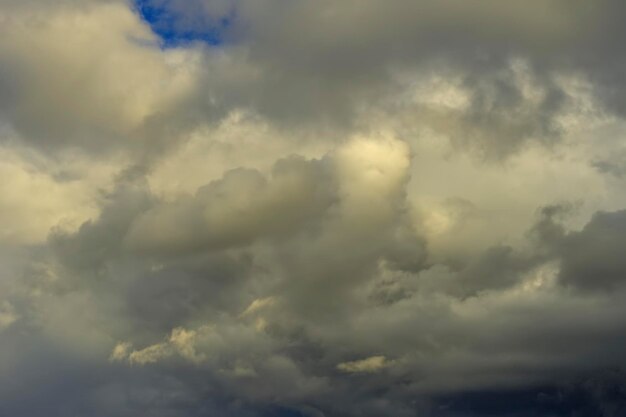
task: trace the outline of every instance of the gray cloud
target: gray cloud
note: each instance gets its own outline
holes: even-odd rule
[[[622,238],[626,222],[626,213],[621,211],[611,213],[601,212],[596,214],[588,224],[581,231],[568,234],[562,242],[562,265],[560,275],[560,279],[566,284],[589,290],[597,289],[612,290],[622,285],[624,278],[625,263],[621,254],[623,245]]]
[[[128,1],[55,2],[0,2],[0,172],[0,272],[0,416],[235,416],[239,417],[332,416],[424,416],[441,417],[621,415],[624,409],[625,275],[626,196],[623,191],[623,97],[620,18],[625,10],[618,1],[532,1],[521,6],[494,1],[299,1],[154,1],[177,31],[200,31],[222,24],[221,46],[186,41],[167,49]]]
[[[152,251],[167,250],[177,247],[184,252],[195,249],[210,248],[218,249],[249,243],[259,237],[284,235],[302,229],[304,224],[312,222],[311,227],[315,227],[315,218],[321,217],[337,199],[334,182],[327,161],[306,161],[301,158],[294,157],[276,162],[269,181],[259,171],[240,169],[227,172],[222,179],[209,184],[198,190],[196,196],[154,208],[135,220],[125,239],[131,249]]]
[[[609,1],[593,5],[583,2],[548,1],[519,7],[486,0],[469,3],[424,1],[414,2],[398,0],[384,5],[374,2],[347,2],[337,6],[334,2],[301,2],[285,5],[270,0],[261,2],[223,2],[203,1],[167,3],[177,12],[176,25],[197,30],[200,15],[213,20],[233,15],[232,22],[223,32],[226,46],[237,59],[237,69],[228,71],[227,76],[209,86],[228,105],[249,107],[278,124],[292,128],[302,125],[317,129],[330,125],[334,128],[363,127],[371,110],[398,112],[397,104],[389,110],[389,100],[412,85],[396,75],[457,71],[470,97],[470,106],[467,110],[438,112],[420,120],[421,124],[444,130],[455,142],[476,147],[483,155],[500,157],[511,154],[530,141],[555,143],[562,133],[557,119],[571,99],[565,89],[554,79],[559,73],[580,73],[598,83],[596,91],[605,105],[617,110],[603,90],[620,91],[610,75],[594,77],[606,71],[595,64],[620,55],[616,50],[609,50],[605,37],[619,38],[619,26],[607,24],[607,16],[621,16],[621,6]],[[510,67],[514,59],[528,60],[532,86],[540,93],[532,99],[528,97],[528,86],[521,85]],[[458,120],[459,128],[451,132],[437,120],[441,118]],[[425,112],[422,106],[410,110]]]

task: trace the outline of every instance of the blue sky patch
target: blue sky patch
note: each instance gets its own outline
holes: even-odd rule
[[[144,21],[150,25],[153,32],[160,37],[162,47],[171,48],[198,41],[214,46],[220,45],[224,42],[223,33],[232,23],[232,14],[213,21],[209,16],[187,16],[179,10],[171,8],[168,0],[134,0],[134,7]]]

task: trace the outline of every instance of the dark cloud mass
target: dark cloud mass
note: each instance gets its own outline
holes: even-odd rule
[[[626,63],[623,56],[625,6],[619,1],[375,0],[138,0],[0,0],[0,417],[202,417],[621,417],[626,415],[626,141]]]

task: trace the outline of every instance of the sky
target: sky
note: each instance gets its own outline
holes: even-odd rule
[[[626,413],[626,83],[625,29],[626,3],[618,0],[388,0],[0,0],[0,417],[623,417]]]

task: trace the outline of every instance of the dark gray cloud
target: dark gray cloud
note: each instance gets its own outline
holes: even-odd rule
[[[489,0],[471,3],[394,1],[383,6],[374,2],[336,4],[332,2],[301,2],[285,5],[274,1],[254,2],[205,1],[154,3],[176,14],[180,30],[196,29],[197,25],[234,15],[224,34],[225,42],[220,52],[210,52],[200,68],[190,68],[188,81],[167,79],[175,69],[161,57],[157,48],[144,45],[157,40],[133,19],[123,4],[97,2],[80,8],[81,25],[65,24],[63,10],[73,7],[73,3],[61,5],[47,13],[50,23],[37,25],[25,37],[23,22],[37,21],[43,12],[37,7],[5,6],[8,11],[16,8],[16,17],[3,31],[15,41],[2,47],[2,58],[6,63],[1,85],[6,92],[2,105],[6,119],[27,139],[47,149],[58,146],[100,151],[132,142],[144,152],[153,152],[183,140],[188,132],[201,125],[219,120],[231,111],[242,108],[254,111],[281,127],[297,132],[302,127],[319,131],[368,127],[366,121],[371,110],[397,112],[386,104],[412,85],[398,76],[399,72],[419,78],[423,73],[449,71],[457,72],[470,98],[470,108],[442,111],[423,119],[419,123],[445,131],[455,142],[478,147],[479,152],[488,156],[508,155],[528,141],[553,142],[561,135],[556,119],[569,99],[566,91],[553,79],[558,72],[582,71],[586,75],[601,73],[595,62],[618,55],[613,49],[598,57],[579,60],[576,45],[590,43],[581,49],[595,51],[607,49],[604,36],[619,29],[611,23],[605,31],[604,17],[622,13],[620,7],[608,1],[594,7],[582,2],[535,2],[529,7],[503,6]],[[515,59],[529,60],[533,86],[541,91],[538,97],[530,100],[510,64]],[[66,39],[77,33],[84,33],[72,56],[53,50],[47,56],[28,51],[50,47],[56,37]],[[601,92],[605,90],[618,91],[610,73],[597,79],[599,94],[609,103],[620,101]],[[117,30],[91,29],[91,22],[102,12]],[[457,119],[459,126],[452,132],[435,121],[440,117]],[[114,56],[127,64],[124,69],[101,60],[103,56]],[[127,87],[105,88],[113,79],[128,79]],[[152,75],[137,82],[146,72]],[[99,72],[88,70],[98,64]],[[420,106],[409,111],[424,111]]]
[[[623,255],[623,238],[626,227],[626,212],[620,211],[609,213],[603,212],[597,213],[581,231],[569,234],[562,240],[562,264],[560,274],[560,278],[563,283],[586,290],[614,290],[622,285],[626,276],[624,275],[626,266]]]
[[[200,1],[152,3],[176,11],[176,25],[196,30],[202,15],[211,20],[229,17],[230,24],[223,30],[224,46],[238,56],[238,69],[227,74],[212,74],[222,80],[210,86],[221,100],[231,106],[251,108],[279,125],[294,128],[304,125],[311,129],[361,127],[370,110],[398,112],[397,105],[389,110],[388,103],[398,92],[412,87],[397,74],[411,74],[416,77],[433,72],[457,72],[470,98],[470,107],[420,119],[420,123],[448,133],[455,142],[472,148],[489,157],[510,155],[528,142],[555,143],[562,134],[558,118],[572,100],[567,89],[557,80],[560,74],[578,74],[591,81],[601,102],[608,110],[621,114],[620,100],[623,95],[619,74],[622,65],[616,39],[623,39],[621,25],[617,24],[624,12],[619,2],[605,0],[599,3],[554,1],[536,2],[524,6],[504,5],[488,0],[469,3],[397,0],[383,5],[376,2],[299,2],[287,4],[273,1]],[[523,85],[511,65],[516,59],[527,60],[530,87],[539,91],[534,98],[528,96],[528,85]],[[437,117],[457,119],[460,126],[452,132],[437,123]],[[425,111],[420,106],[411,111]]]
[[[122,243],[134,220],[164,204],[148,193],[141,179],[121,177],[116,191],[106,197],[101,216],[73,233],[50,238],[55,257],[43,263],[55,272],[30,276],[9,299],[19,318],[6,331],[4,358],[22,377],[15,383],[28,385],[28,394],[18,394],[9,383],[3,391],[5,412],[33,415],[63,415],[69,412],[124,415],[147,411],[160,415],[201,415],[212,412],[224,415],[412,415],[416,412],[434,416],[557,415],[594,409],[607,416],[619,415],[621,396],[613,397],[602,376],[592,377],[600,385],[575,385],[581,377],[622,361],[623,291],[598,299],[593,295],[567,293],[571,259],[577,260],[576,272],[597,268],[596,257],[580,257],[575,251],[579,246],[592,247],[601,227],[621,220],[621,212],[599,214],[579,232],[567,232],[553,222],[559,233],[546,233],[560,208],[546,208],[529,236],[559,250],[494,247],[466,265],[408,267],[394,261],[388,236],[380,231],[397,226],[386,221],[372,231],[369,244],[361,243],[367,224],[334,235],[331,218],[317,232],[302,224],[292,227],[305,233],[259,244],[241,240],[230,249],[207,246],[208,251],[179,252],[156,257],[150,252],[137,256]],[[533,272],[554,260],[562,263],[557,282],[538,283]],[[366,291],[372,284],[375,292],[394,287],[405,292],[382,303]],[[373,207],[357,206],[351,216],[371,215]],[[339,257],[333,257],[333,239],[344,245]],[[414,262],[421,262],[421,245],[412,250]],[[70,315],[82,305],[91,309],[78,317]],[[49,379],[62,374],[65,382],[60,386]],[[343,367],[338,365],[362,361],[362,366]],[[23,342],[37,347],[21,352]],[[572,399],[580,389],[586,399]],[[341,152],[325,161],[341,159]],[[509,407],[499,397],[510,397]],[[365,361],[378,355],[385,359]],[[300,160],[298,164],[320,163]]]

